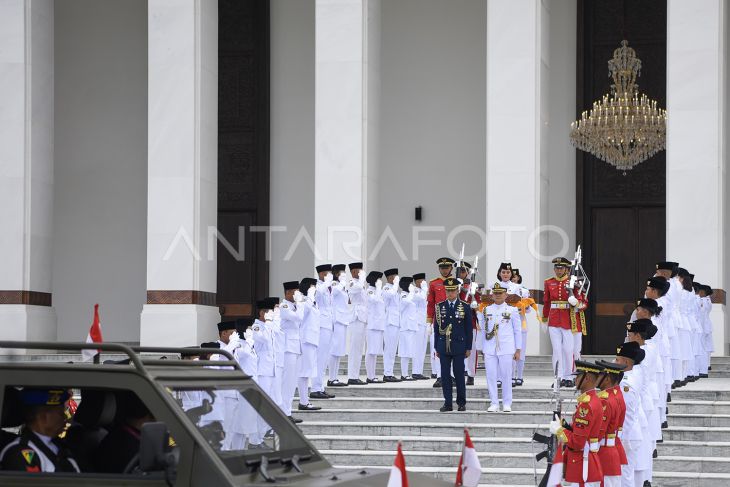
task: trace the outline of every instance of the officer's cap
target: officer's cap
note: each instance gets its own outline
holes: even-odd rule
[[[645,351],[639,347],[641,346],[636,342],[626,342],[619,347],[617,351],[617,356],[625,357],[631,359],[636,366],[641,363],[645,357]]]
[[[597,360],[595,363],[603,368],[603,373],[614,374],[620,374],[626,367],[626,365],[612,362],[608,362],[603,360]]]
[[[495,283],[492,288],[492,293],[503,293],[507,291],[507,289],[503,287],[500,283],[496,282]]]
[[[454,278],[448,278],[443,281],[444,288],[448,291],[453,291],[458,289],[459,287],[459,282]]]
[[[596,363],[580,360],[575,360],[574,362],[575,364],[576,374],[585,373],[591,373],[598,374],[604,371],[604,367]]]
[[[23,404],[29,406],[53,406],[64,405],[70,396],[67,390],[58,388],[49,389],[43,388],[24,388],[21,392],[21,399]]]
[[[571,261],[564,257],[557,257],[552,260],[554,267],[570,267],[571,265]]]
[[[667,293],[670,287],[670,283],[662,276],[655,276],[647,279],[647,286],[658,290],[663,295]]]
[[[656,315],[660,307],[658,305],[657,301],[653,299],[649,298],[642,298],[637,301],[637,307],[641,307],[649,311],[652,315]]]
[[[649,327],[652,323],[650,319],[636,319],[635,321],[626,323],[626,327],[627,331],[635,333],[645,333],[648,331]]]
[[[455,263],[454,259],[453,259],[449,257],[442,257],[436,260],[436,262],[439,267],[444,267],[453,266]]]
[[[503,270],[508,270],[513,271],[511,263],[510,263],[502,262],[499,267],[498,272],[500,272]]]

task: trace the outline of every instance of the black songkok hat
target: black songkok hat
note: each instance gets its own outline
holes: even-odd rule
[[[217,327],[219,332],[222,332],[228,330],[235,330],[236,326],[235,325],[235,321],[226,321],[218,323]]]
[[[377,271],[370,271],[366,278],[366,282],[371,285],[374,286],[376,281],[382,277],[384,273]]]
[[[349,268],[352,272],[352,270],[356,270],[363,269],[363,264],[364,263],[360,262],[349,263]]]
[[[424,279],[426,278],[426,274],[424,273],[417,273],[412,276],[413,281],[416,281],[420,279]]]
[[[645,351],[639,347],[641,346],[636,342],[626,342],[619,347],[617,351],[617,356],[625,357],[633,360],[634,364],[638,365],[642,362],[645,357]]]
[[[413,281],[411,277],[406,277],[400,278],[399,285],[401,289],[402,290],[408,292],[409,290],[409,286],[412,282]]]
[[[656,300],[649,298],[643,298],[637,301],[637,307],[641,307],[649,311],[652,315],[656,315],[659,308],[659,306]]]
[[[384,275],[387,277],[391,277],[389,276],[394,275],[398,274],[398,269],[396,268],[392,268],[384,271]]]
[[[330,264],[321,264],[323,265],[316,266],[316,271],[317,273],[331,271],[332,269],[332,265]]]
[[[283,283],[283,287],[285,291],[299,289],[299,281],[288,281]]]

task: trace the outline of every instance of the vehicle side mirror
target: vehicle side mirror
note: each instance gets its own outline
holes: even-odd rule
[[[170,449],[169,437],[169,433],[165,424],[161,422],[152,422],[142,425],[141,432],[139,458],[139,467],[142,472],[154,472],[165,471],[168,478],[174,473],[177,463],[177,454]]]

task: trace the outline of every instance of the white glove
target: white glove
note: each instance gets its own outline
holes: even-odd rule
[[[457,280],[461,286],[462,284],[463,286],[464,280],[460,278],[457,278]]]
[[[577,305],[579,301],[578,300],[575,296],[569,296],[567,301],[571,306],[575,306]]]
[[[244,337],[245,341],[249,343],[251,345],[253,345],[253,330],[252,332],[251,328],[247,328],[244,333]]]
[[[304,297],[302,293],[298,290],[296,290],[294,294],[294,300],[296,303],[300,303],[304,301]]]
[[[265,321],[272,321],[274,318],[274,312],[273,310],[269,310],[265,312],[264,317]]]
[[[327,272],[325,275],[324,280],[324,282],[328,284],[332,282],[333,280],[333,276],[331,272]]]
[[[470,285],[469,292],[472,295],[470,296],[474,296],[476,293],[476,292],[478,286],[476,282],[472,282]]]
[[[307,297],[314,302],[316,293],[316,288],[314,287],[310,287],[307,292]]]
[[[554,418],[550,423],[549,426],[549,430],[552,435],[555,435],[560,428],[561,428],[561,424],[560,421]]]
[[[471,309],[477,309],[478,307],[478,305],[477,301],[473,300],[470,304]]]
[[[393,286],[397,288],[398,287],[399,287],[400,278],[397,274],[394,278],[393,282]]]
[[[237,331],[234,331],[229,337],[229,341],[226,347],[224,347],[230,351],[234,350],[240,347],[241,345],[241,340],[240,336]]]
[[[274,320],[278,320],[280,317],[280,308],[278,307],[273,310],[273,318]]]
[[[345,273],[344,272],[339,275],[338,280],[341,284],[345,284],[347,282],[347,278]]]
[[[356,274],[358,279],[361,280],[364,278],[364,272],[361,268],[360,270],[358,270]]]
[[[413,283],[409,284],[409,288],[408,289],[410,294],[414,294],[416,289],[416,287]]]
[[[377,279],[375,283],[375,287],[377,291],[383,290],[382,289],[383,284],[381,279]]]
[[[425,279],[421,282],[420,289],[425,292],[427,293],[429,289],[428,283],[427,283]]]

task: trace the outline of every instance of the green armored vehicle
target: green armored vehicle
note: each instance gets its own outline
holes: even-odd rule
[[[21,448],[29,415],[23,392],[42,390],[61,391],[79,399],[75,413],[68,415],[64,441],[78,465],[80,472],[40,471],[32,449],[22,449],[22,457],[29,465],[23,470],[0,469],[0,485],[5,487],[66,486],[178,486],[205,487],[279,485],[298,487],[374,487],[387,485],[389,471],[364,469],[355,470],[335,469],[239,366],[229,353],[215,349],[130,347],[114,343],[97,344],[35,342],[0,342],[0,350],[24,349],[65,351],[99,350],[101,356],[113,354],[116,360],[74,363],[15,360],[0,363],[0,434],[0,456]],[[237,414],[244,419],[239,430],[254,429],[254,423],[266,432],[259,443],[233,442],[224,427],[223,406],[230,400],[235,401]],[[132,447],[110,452],[104,439],[133,424],[139,424]],[[426,476],[409,472],[410,486],[437,487],[451,484]],[[125,415],[142,409],[147,419],[139,423],[125,423]],[[223,360],[210,360],[212,353]]]

